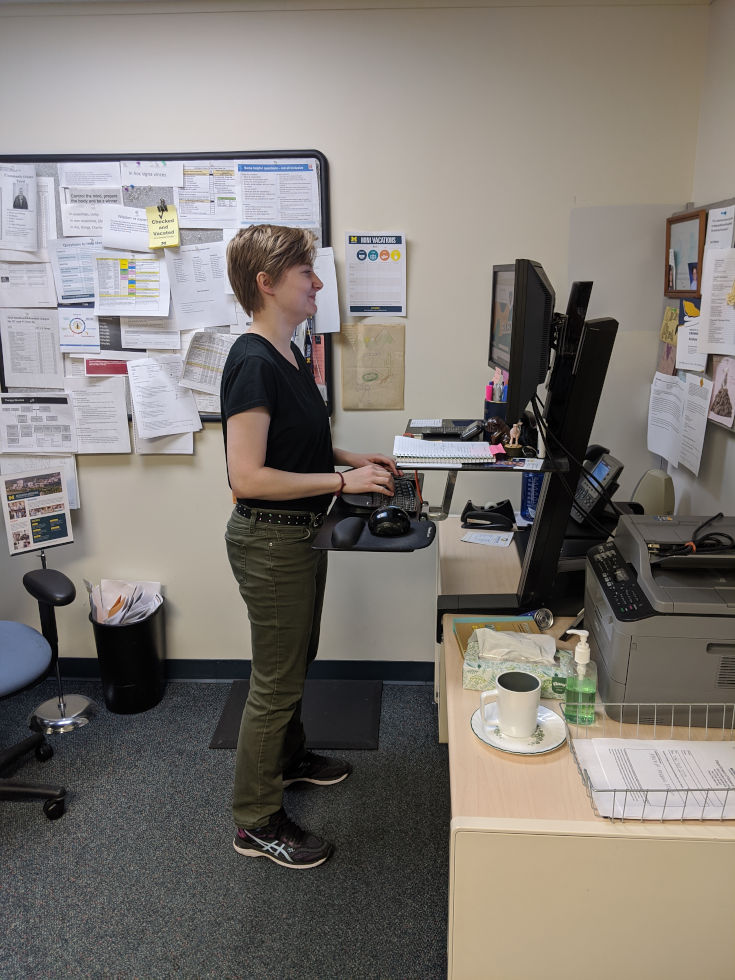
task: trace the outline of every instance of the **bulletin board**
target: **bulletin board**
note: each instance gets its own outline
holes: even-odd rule
[[[86,230],[81,218],[74,218],[75,197],[60,180],[61,169],[70,164],[87,165],[92,175],[96,164],[122,164],[118,203],[123,207],[139,209],[185,201],[187,208],[178,207],[181,246],[223,241],[235,229],[257,223],[297,225],[313,229],[319,249],[331,246],[328,165],[325,156],[317,150],[293,150],[200,153],[0,156],[0,165],[33,164],[38,186],[44,185],[44,206],[55,212],[56,239],[71,238]],[[333,404],[331,334],[318,334],[311,319],[301,334],[300,343],[331,415]],[[0,247],[0,306],[9,305],[2,300],[3,272],[19,270],[8,262],[48,263],[42,228],[40,189],[37,204],[39,228],[36,252],[26,252],[9,247],[4,235]],[[119,316],[98,316],[102,355],[105,351],[124,352]],[[4,209],[23,208],[23,188],[6,180],[1,184],[0,204],[8,223],[22,215]],[[215,397],[201,397],[200,420],[217,422],[220,417]],[[182,166],[186,183],[165,185],[161,178],[161,166],[180,172]],[[235,333],[242,332],[245,317],[241,310],[236,322],[200,327]],[[193,203],[196,194],[191,189],[197,177],[209,181],[210,201],[205,196]],[[138,167],[138,173],[156,173],[155,183],[145,184],[145,179],[125,182],[133,167]],[[0,344],[0,390],[7,392],[6,361]],[[308,177],[310,190],[315,180],[316,195],[301,193],[299,179]],[[231,168],[238,190],[235,196],[228,181]],[[81,302],[72,305],[90,308],[95,304]],[[57,298],[59,312],[66,305]]]
[[[700,378],[712,386],[707,405],[707,425],[735,433],[735,197],[675,213],[667,220],[664,289],[666,313],[660,339],[659,366],[666,373],[686,373],[691,378]],[[678,349],[688,339],[684,329],[690,328],[703,335],[708,352],[699,363],[693,362],[682,369],[681,359],[684,352]],[[708,250],[710,263],[708,275],[705,260]],[[693,336],[689,345],[695,346]],[[667,336],[667,318],[670,322]]]

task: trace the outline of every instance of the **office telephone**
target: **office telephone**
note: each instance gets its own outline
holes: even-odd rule
[[[618,488],[617,480],[623,469],[623,464],[609,453],[606,447],[591,444],[587,451],[574,497],[574,501],[571,512],[572,519],[582,525],[588,518],[593,518],[603,510],[607,502]]]

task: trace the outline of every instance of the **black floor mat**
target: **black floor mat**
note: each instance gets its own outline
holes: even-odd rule
[[[352,680],[306,679],[302,708],[302,718],[307,736],[307,747],[314,749],[351,749],[362,750],[377,749],[378,745],[382,691],[382,680]],[[242,713],[249,689],[249,680],[238,680],[233,683],[210,745],[214,749],[232,749],[236,747]]]

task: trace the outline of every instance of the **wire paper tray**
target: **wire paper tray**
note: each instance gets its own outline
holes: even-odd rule
[[[586,725],[565,719],[570,749],[596,815],[614,820],[735,820],[735,704],[639,703],[599,703],[595,704],[595,723]]]

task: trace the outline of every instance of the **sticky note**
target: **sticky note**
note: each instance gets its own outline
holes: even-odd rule
[[[166,210],[160,210],[158,206],[151,206],[146,208],[146,212],[149,234],[149,248],[153,249],[179,245],[180,240],[178,218],[175,206],[167,205]]]

